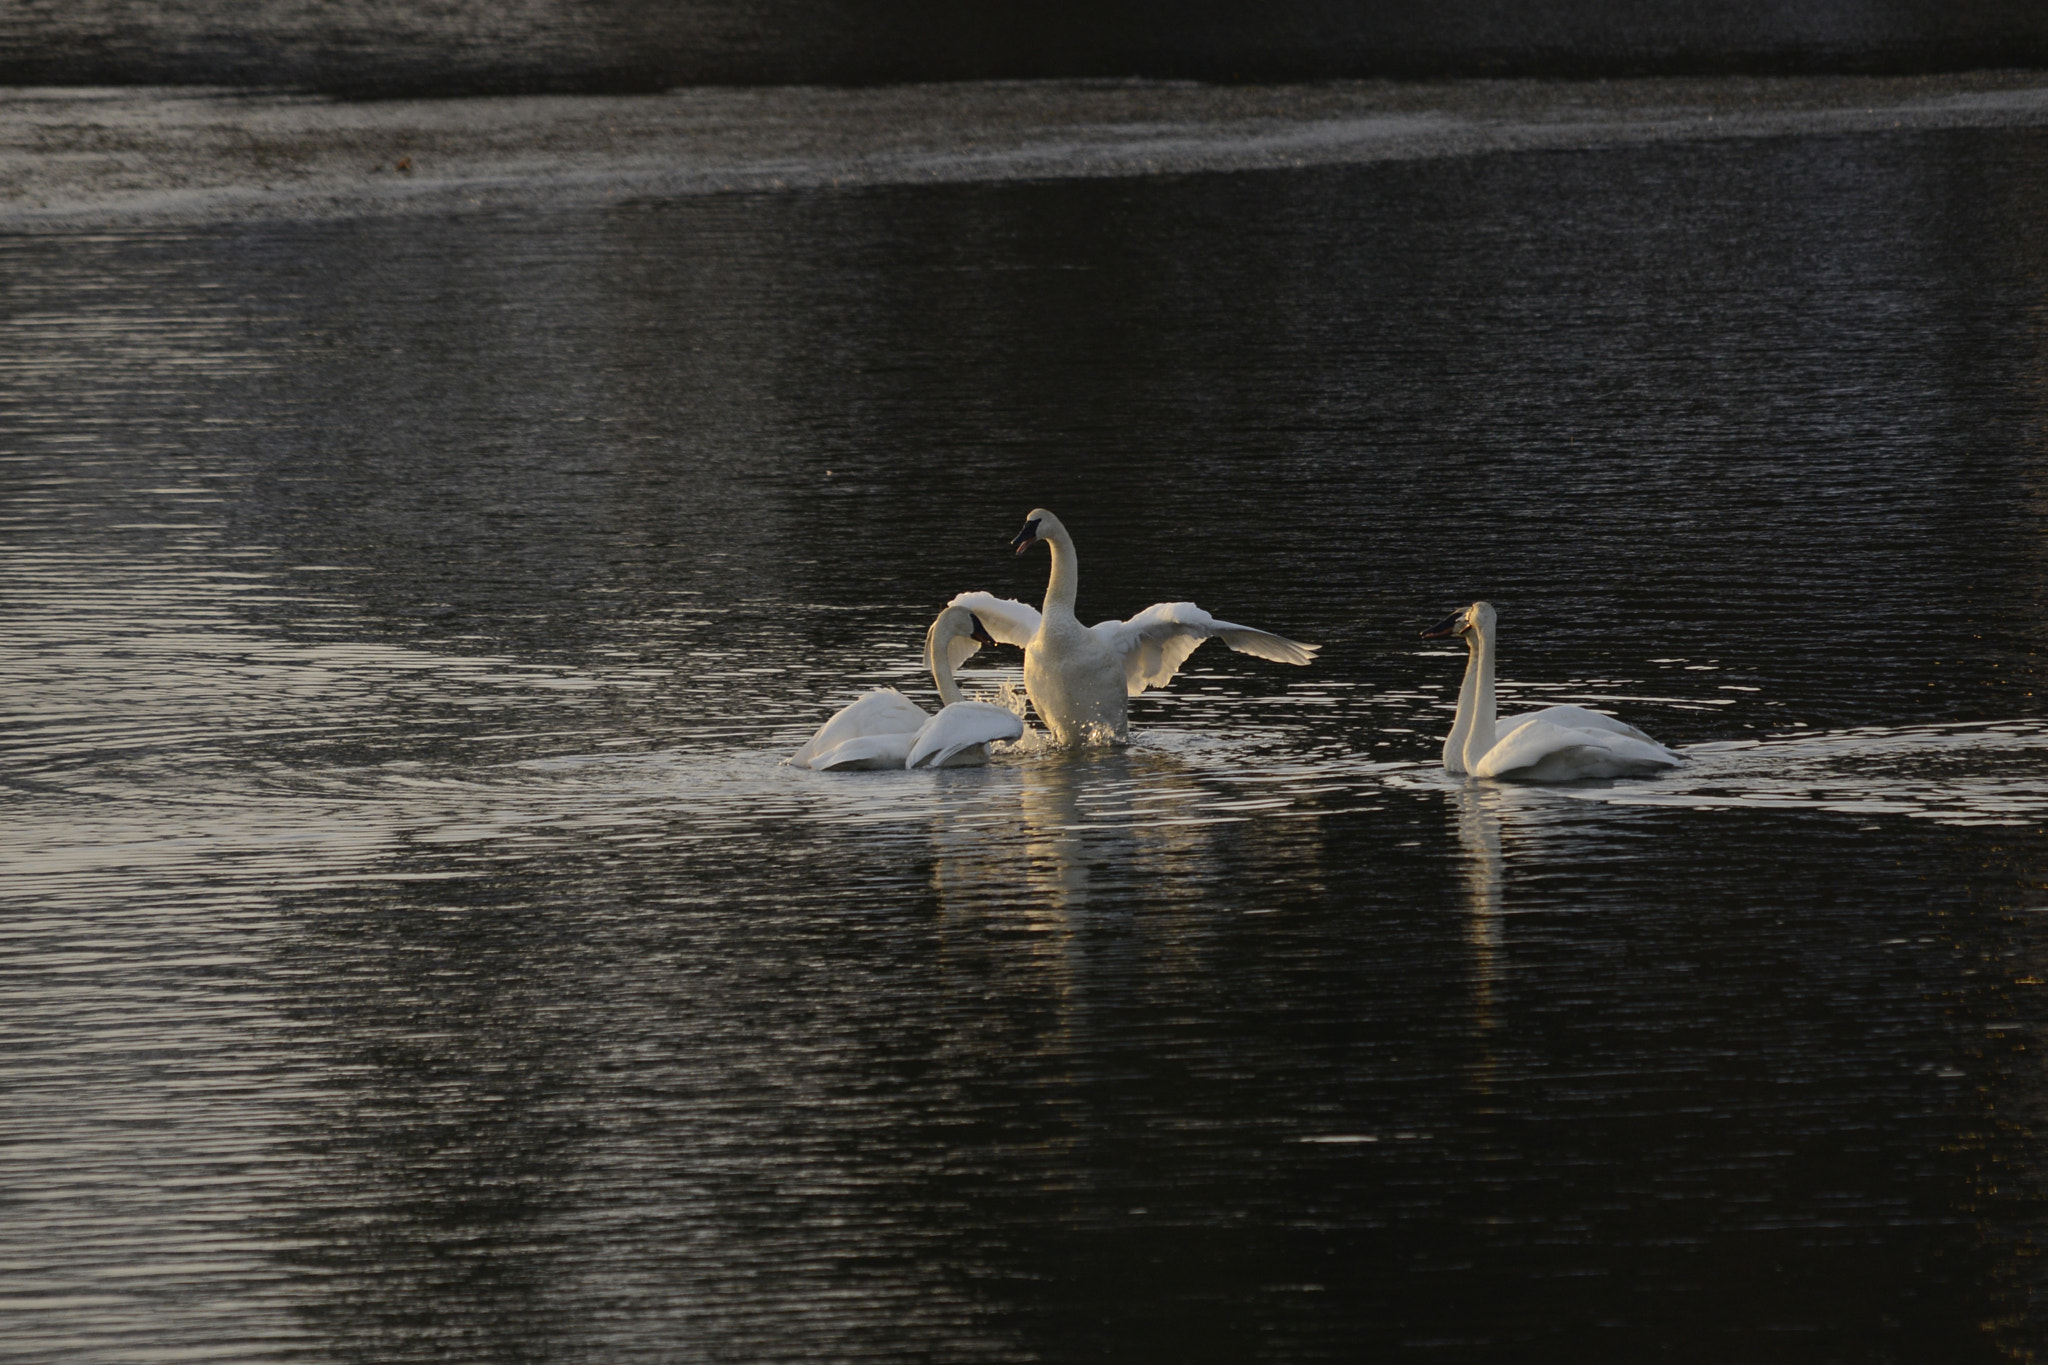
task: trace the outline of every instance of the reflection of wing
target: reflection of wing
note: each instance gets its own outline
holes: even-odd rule
[[[1091,632],[1118,653],[1124,665],[1127,691],[1132,696],[1169,681],[1189,655],[1207,639],[1216,637],[1235,650],[1278,662],[1306,665],[1320,647],[1301,644],[1264,631],[1218,620],[1191,603],[1163,603],[1154,605],[1127,621],[1105,621],[1091,628]]]
[[[1675,766],[1682,761],[1676,753],[1653,741],[1608,729],[1578,728],[1557,724],[1542,713],[1518,724],[1506,737],[1498,741],[1476,764],[1472,775],[1482,777],[1508,776],[1541,781],[1553,781],[1647,775]]]
[[[966,749],[992,742],[1014,740],[1022,736],[1023,730],[1021,719],[1007,708],[980,702],[959,702],[945,707],[924,726],[907,753],[904,766],[911,768],[940,767]]]
[[[798,766],[811,766],[815,757],[848,740],[868,736],[897,733],[913,736],[928,718],[928,714],[892,687],[866,693],[836,713],[787,761]]]
[[[818,771],[844,771],[904,768],[907,754],[915,738],[915,732],[894,732],[849,738],[817,755],[810,762],[811,769]]]
[[[997,642],[1024,648],[1036,636],[1040,623],[1040,614],[1036,609],[1015,600],[998,598],[986,592],[970,592],[957,595],[948,605],[966,608],[979,620],[984,630]],[[952,662],[956,664],[972,654],[971,649]],[[967,645],[974,646],[975,642],[968,640]]]

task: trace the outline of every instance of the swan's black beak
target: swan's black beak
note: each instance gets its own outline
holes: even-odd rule
[[[993,645],[997,643],[988,633],[979,618],[970,614],[973,625],[970,637],[982,645]]]
[[[1461,634],[1467,627],[1466,610],[1461,608],[1443,621],[1421,633],[1421,638],[1438,638]]]
[[[1026,523],[1022,530],[1011,542],[1016,552],[1021,553],[1036,541],[1039,519],[1032,519]]]

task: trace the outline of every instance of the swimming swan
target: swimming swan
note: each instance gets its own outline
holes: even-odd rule
[[[787,762],[819,771],[954,767],[988,762],[988,743],[1022,737],[1021,718],[1002,706],[964,700],[953,677],[953,668],[980,647],[974,636],[988,638],[970,611],[949,605],[927,631],[926,660],[944,706],[932,716],[891,687],[869,692],[834,714]]]
[[[1300,644],[1260,630],[1218,620],[1189,603],[1160,603],[1125,621],[1110,620],[1084,628],[1074,614],[1078,564],[1071,536],[1055,516],[1041,508],[1030,511],[1023,531],[1012,542],[1019,554],[1040,540],[1048,544],[1052,563],[1042,614],[1021,603],[983,593],[957,595],[950,605],[969,608],[995,641],[1023,647],[1025,688],[1037,713],[1058,743],[1068,746],[1100,741],[1128,742],[1127,698],[1170,681],[1186,658],[1208,638],[1218,638],[1233,649],[1270,660],[1298,665],[1309,664],[1319,647]]]
[[[1493,633],[1496,614],[1490,603],[1476,602],[1423,633],[1424,638],[1464,636],[1470,650],[1454,723],[1443,747],[1443,765],[1449,773],[1552,782],[1653,774],[1681,763],[1680,756],[1637,729],[1604,714],[1573,706],[1557,706],[1496,721]]]

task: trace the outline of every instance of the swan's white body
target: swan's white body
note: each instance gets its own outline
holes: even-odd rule
[[[891,687],[868,692],[835,714],[788,762],[819,771],[954,767],[987,763],[989,743],[1017,739],[1024,733],[1021,719],[1005,707],[964,700],[952,675],[953,667],[979,647],[972,638],[974,619],[967,610],[949,606],[927,632],[926,655],[943,707],[932,716]]]
[[[792,765],[820,770],[904,767],[912,742],[932,716],[893,688],[884,688],[864,694],[832,716],[809,741],[788,760]]]
[[[1469,652],[1454,725],[1443,746],[1443,765],[1449,773],[1548,782],[1649,775],[1680,764],[1682,758],[1641,731],[1605,714],[1574,706],[1558,706],[1497,720],[1493,628],[1497,614],[1489,604],[1479,601],[1425,634],[1464,636]]]
[[[1218,620],[1188,602],[1156,604],[1126,621],[1109,620],[1085,628],[1073,613],[1079,569],[1072,539],[1058,519],[1044,509],[1033,509],[1016,544],[1019,553],[1041,539],[1050,547],[1051,567],[1043,611],[982,592],[957,595],[950,605],[969,609],[994,640],[1024,648],[1024,685],[1036,712],[1060,745],[1128,741],[1127,698],[1170,681],[1186,658],[1207,639],[1218,638],[1235,650],[1278,662],[1306,665],[1318,650],[1261,630]]]

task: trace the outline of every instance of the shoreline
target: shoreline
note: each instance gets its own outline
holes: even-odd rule
[[[1232,87],[1166,82],[1043,81],[880,87],[709,87],[638,96],[522,96],[352,102],[317,96],[200,88],[16,89],[0,92],[0,232],[37,232],[587,208],[711,193],[1266,170],[1540,150],[1581,150],[1651,142],[1989,127],[2048,127],[2048,71],[1993,71],[1934,76],[1649,78],[1576,82],[1539,80],[1379,81]]]

